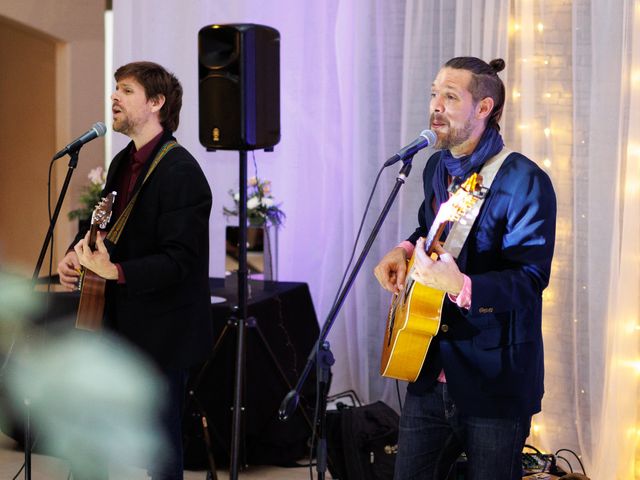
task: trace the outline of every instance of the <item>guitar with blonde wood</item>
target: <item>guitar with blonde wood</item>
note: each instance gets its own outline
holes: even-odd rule
[[[428,287],[415,281],[412,276],[416,251],[408,262],[405,286],[401,292],[394,295],[388,315],[381,358],[380,374],[383,376],[412,382],[416,380],[420,372],[432,339],[439,331],[442,308],[446,292]],[[435,260],[437,256],[435,249],[448,222],[465,222],[465,218],[479,199],[484,197],[487,190],[481,186],[482,177],[474,173],[460,186],[453,184],[450,188],[451,197],[440,208],[426,238],[425,247],[427,254]]]
[[[105,298],[105,294],[106,280],[88,269],[82,267],[79,282],[79,286],[81,293],[75,326],[79,329],[94,331],[101,329],[103,321]],[[116,192],[111,192],[99,202],[92,214],[88,245],[91,250],[95,250],[95,244],[98,233],[98,228],[102,229],[106,228],[112,214],[113,205],[115,200]]]

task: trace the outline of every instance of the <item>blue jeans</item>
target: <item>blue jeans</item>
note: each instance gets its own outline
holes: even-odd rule
[[[407,393],[400,421],[398,453],[395,465],[394,480],[445,480],[460,453],[465,452],[467,457],[467,480],[520,480],[522,476],[521,453],[530,429],[531,417],[519,418],[485,418],[468,416],[460,414],[447,391],[447,384],[437,383],[432,389],[422,395]]]

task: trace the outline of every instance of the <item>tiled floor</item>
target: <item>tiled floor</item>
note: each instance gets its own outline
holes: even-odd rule
[[[240,472],[238,478],[244,480],[304,480],[310,478],[308,467],[292,468],[283,468],[268,466],[256,466]],[[0,480],[11,480],[17,474],[24,462],[24,451],[16,449],[16,443],[8,437],[0,433]],[[69,472],[66,464],[62,461],[53,457],[36,454],[32,454],[32,480],[66,480]],[[125,468],[112,473],[111,477],[115,480],[144,480],[148,477],[142,469]],[[206,472],[187,471],[184,476],[185,480],[206,480]],[[229,479],[229,471],[218,471],[218,480],[225,480]],[[16,478],[21,479],[25,478],[23,470]],[[313,478],[318,478],[314,469]],[[327,479],[331,477],[327,473]]]

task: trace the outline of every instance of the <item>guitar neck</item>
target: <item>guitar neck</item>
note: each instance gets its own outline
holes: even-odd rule
[[[442,222],[434,221],[430,229],[425,241],[425,247],[426,253],[430,256],[434,252],[435,248],[436,242],[438,242],[444,231],[447,222]]]
[[[92,223],[90,229],[89,240],[88,245],[91,250],[95,250],[96,237],[98,232],[98,224],[96,223]]]

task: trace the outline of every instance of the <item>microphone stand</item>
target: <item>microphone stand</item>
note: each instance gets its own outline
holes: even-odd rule
[[[46,235],[33,273],[32,280],[33,285],[36,285],[42,264],[50,243],[57,220],[74,170],[77,166],[78,160],[79,148],[70,153],[70,159],[67,172],[62,189],[58,198],[52,217],[50,221],[49,228]]]
[[[32,277],[32,284],[34,289],[37,284],[40,271],[50,243],[53,236],[54,229],[74,170],[77,166],[79,153],[81,146],[69,153],[70,157],[67,173],[52,216],[50,222]],[[26,480],[31,480],[31,453],[32,448],[31,429],[31,417],[30,412],[31,404],[31,400],[28,395],[24,399],[25,412],[24,425],[24,445],[25,469],[24,471]],[[26,342],[27,354],[29,353],[29,334],[27,334]]]
[[[293,414],[299,402],[300,391],[316,360],[319,371],[318,379],[320,383],[319,394],[320,398],[316,426],[316,433],[318,437],[316,448],[316,467],[318,480],[324,480],[327,466],[326,430],[325,426],[327,397],[328,393],[328,378],[327,373],[334,361],[329,345],[326,339],[341,308],[392,205],[400,189],[405,182],[411,170],[413,155],[403,160],[404,164],[396,178],[396,182],[369,236],[365,245],[341,291],[327,317],[317,340],[308,358],[307,363],[294,389],[289,392],[282,401],[278,413],[280,420],[285,421]]]

